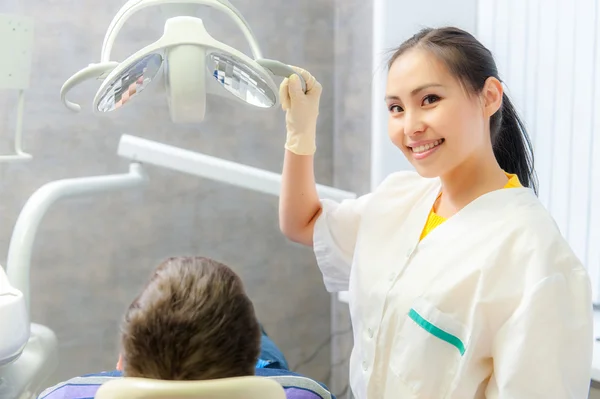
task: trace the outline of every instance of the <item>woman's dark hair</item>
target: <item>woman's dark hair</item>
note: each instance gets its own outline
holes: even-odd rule
[[[388,64],[390,68],[395,60],[407,51],[417,47],[425,49],[431,52],[445,63],[450,72],[472,93],[480,93],[489,77],[493,77],[500,80],[496,64],[490,51],[477,40],[474,36],[463,30],[453,27],[434,28],[427,28],[420,31],[395,50]],[[524,125],[507,95],[504,93],[501,107],[490,119],[490,128],[493,150],[497,161],[502,169],[506,172],[516,174],[523,186],[530,187],[537,193],[537,180],[534,167],[533,149]]]

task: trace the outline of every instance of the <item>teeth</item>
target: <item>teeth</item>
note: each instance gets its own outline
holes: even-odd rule
[[[412,150],[415,153],[421,153],[433,148],[438,145],[442,143],[443,140],[441,139],[431,143],[417,147],[413,147]]]

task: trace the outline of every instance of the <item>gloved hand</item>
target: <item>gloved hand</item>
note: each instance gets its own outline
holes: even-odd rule
[[[321,84],[306,70],[292,66],[292,68],[302,76],[306,83],[306,93],[303,92],[298,76],[294,74],[289,78],[284,79],[280,86],[280,100],[283,110],[286,111],[286,122],[287,134],[285,148],[298,155],[313,155],[316,150],[316,127],[319,108],[320,97],[322,90]]]

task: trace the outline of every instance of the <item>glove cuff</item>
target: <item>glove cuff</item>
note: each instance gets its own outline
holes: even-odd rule
[[[299,134],[288,131],[285,148],[291,152],[297,155],[313,155],[316,151],[316,134]]]

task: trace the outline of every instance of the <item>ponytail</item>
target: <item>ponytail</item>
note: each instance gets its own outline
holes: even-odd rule
[[[535,175],[532,145],[525,127],[508,96],[504,92],[501,109],[491,117],[490,128],[492,136],[492,142],[494,154],[499,165],[505,172],[517,175],[522,185],[533,189],[537,195],[537,180]]]

